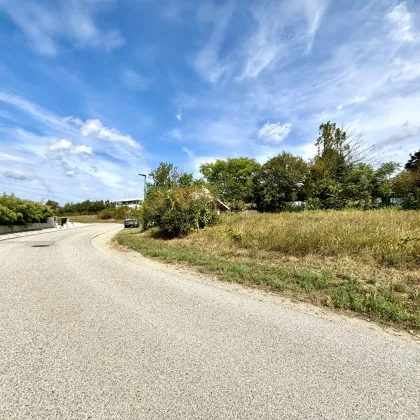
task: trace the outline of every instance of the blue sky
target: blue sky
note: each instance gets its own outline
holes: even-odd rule
[[[89,199],[114,199],[142,194],[142,185],[137,173],[148,172],[161,161],[171,161],[184,170],[198,174],[199,164],[220,158],[251,156],[262,162],[284,150],[309,158],[313,157],[319,124],[330,120],[363,132],[367,143],[378,145],[380,161],[395,160],[405,162],[411,153],[420,148],[420,1],[297,0],[291,1],[269,0],[242,1],[199,0],[0,0],[0,191],[36,200],[50,198],[62,202]]]

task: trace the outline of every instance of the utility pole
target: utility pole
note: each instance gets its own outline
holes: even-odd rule
[[[143,202],[145,201],[146,193],[146,185],[147,175],[145,174],[137,174],[140,176],[144,177],[144,191]]]

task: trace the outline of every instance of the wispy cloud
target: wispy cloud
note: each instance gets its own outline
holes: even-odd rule
[[[259,130],[258,135],[260,139],[264,139],[265,142],[270,143],[274,143],[278,144],[282,142],[289,134],[292,128],[292,124],[290,123],[281,124],[280,122],[276,123],[267,123]]]
[[[28,181],[33,179],[32,176],[27,175],[20,171],[15,170],[12,170],[4,172],[4,176],[7,178],[16,180],[21,181]]]
[[[190,149],[186,147],[184,147],[183,146],[182,151],[185,153],[190,157],[194,157],[195,156],[194,152]]]
[[[362,103],[366,101],[366,97],[360,97],[356,96],[347,102],[342,104],[340,104],[337,106],[337,110],[340,110],[346,107],[348,107],[357,104]]]
[[[182,112],[180,111],[175,115],[176,117],[176,118],[178,121],[182,121]]]
[[[183,139],[182,133],[181,133],[180,129],[175,128],[166,133],[166,137],[171,139],[175,139],[179,141],[182,141]]]
[[[385,20],[390,24],[391,28],[388,34],[389,37],[395,41],[406,42],[414,41],[416,37],[414,29],[414,14],[409,11],[407,2],[403,0],[403,2],[399,4],[394,6],[385,16]]]
[[[78,118],[70,117],[66,117],[64,121],[70,122],[81,128],[80,129],[81,133],[85,136],[92,136],[105,141],[121,143],[125,144],[136,149],[140,149],[141,147],[131,136],[122,134],[117,130],[113,128],[109,128],[104,126],[102,122],[98,119],[89,119],[84,122]]]
[[[257,28],[246,43],[244,50],[245,64],[242,74],[239,76],[239,80],[258,77],[261,72],[269,66],[282,58],[285,62],[290,62],[293,56],[305,54],[310,50],[328,4],[328,0],[297,0],[293,2],[283,2],[267,0],[259,2],[252,12]]]
[[[92,47],[100,47],[109,50],[120,47],[125,41],[119,30],[115,29],[102,30],[95,24],[93,16],[104,9],[100,7],[98,2],[80,0],[62,1],[53,4],[49,2],[47,4],[37,3],[30,0],[21,0],[17,2],[13,0],[1,0],[0,5],[0,12],[2,9],[25,35],[35,50],[42,54],[51,55],[57,54],[59,47],[58,39],[63,38],[75,42],[75,45],[81,48]],[[104,0],[100,3],[111,5],[115,2],[111,0]]]
[[[209,24],[213,26],[213,29],[209,38],[204,47],[199,52],[194,61],[194,67],[204,79],[211,83],[216,83],[230,68],[229,62],[225,59],[220,58],[219,54],[221,46],[224,41],[228,26],[234,10],[234,2],[231,0],[225,5],[217,9],[211,9],[211,15],[205,18],[211,22]]]

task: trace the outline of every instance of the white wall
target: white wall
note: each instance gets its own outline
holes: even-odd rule
[[[0,226],[0,234],[10,233],[21,232],[37,230],[49,228],[54,228],[56,227],[56,223],[53,217],[50,217],[47,222],[48,223],[36,223],[25,225],[4,226]]]

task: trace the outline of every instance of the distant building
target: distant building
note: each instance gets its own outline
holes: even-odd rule
[[[127,207],[131,209],[136,209],[140,207],[142,202],[142,199],[140,198],[127,198],[123,199],[116,201],[115,206],[116,204],[116,208],[123,206]]]

